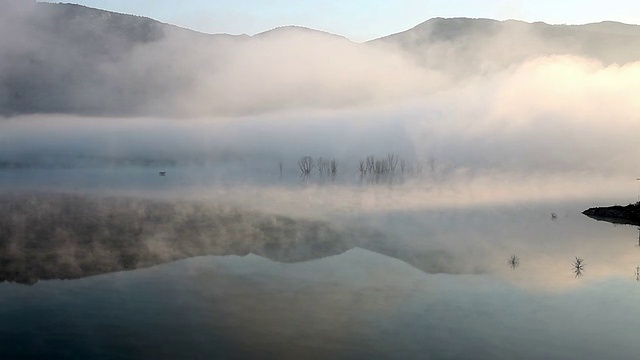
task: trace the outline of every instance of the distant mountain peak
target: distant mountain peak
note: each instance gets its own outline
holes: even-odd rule
[[[315,34],[319,35],[330,36],[341,39],[348,40],[346,37],[332,33],[324,31],[301,26],[293,25],[288,25],[286,26],[280,26],[254,35],[254,37],[264,37],[276,35],[291,34],[295,33],[304,34]]]
[[[540,30],[549,32],[561,29],[567,33],[571,31],[597,33],[616,35],[627,35],[640,36],[640,26],[613,21],[605,21],[581,25],[549,24],[539,21],[532,23],[514,19],[504,20],[498,20],[483,18],[456,17],[452,18],[434,17],[421,23],[408,30],[373,40],[392,41],[401,40],[405,42],[410,39],[422,38],[422,40],[433,39],[440,41],[449,41],[469,34],[480,35],[490,35],[499,31],[509,31],[514,26]]]

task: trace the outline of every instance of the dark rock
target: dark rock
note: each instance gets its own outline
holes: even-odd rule
[[[640,226],[640,203],[637,203],[624,206],[617,205],[608,207],[596,207],[585,210],[582,214],[599,221],[605,221],[618,224],[627,224]]]

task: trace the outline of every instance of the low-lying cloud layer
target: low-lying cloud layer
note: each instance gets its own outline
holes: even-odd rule
[[[530,172],[635,172],[627,160],[640,154],[633,135],[638,127],[637,81],[640,77],[640,63],[628,46],[618,46],[620,36],[634,42],[640,32],[633,26],[611,23],[574,27],[464,19],[434,19],[405,33],[359,45],[342,37],[302,28],[281,28],[251,37],[213,36],[195,33],[142,18],[115,14],[71,5],[33,4],[15,6],[3,14],[0,42],[0,111],[11,116],[1,124],[0,144],[5,165],[49,161],[36,158],[46,154],[158,160],[160,165],[180,163],[183,157],[261,157],[262,161],[294,161],[304,155],[335,157],[352,164],[368,154],[383,156],[392,151],[415,163],[436,158],[441,168]],[[606,55],[598,51],[600,39],[610,39]],[[25,119],[19,114],[57,113],[62,115],[31,115]]]
[[[362,44],[354,43],[342,37],[303,28],[285,27],[251,37],[201,34],[138,17],[111,13],[73,5],[34,3],[19,6],[8,0],[2,16],[0,43],[0,91],[3,95],[0,110],[3,114],[48,113],[66,113],[119,116],[208,117],[251,115],[288,111],[327,110],[389,106],[413,102],[429,105],[437,94],[444,92],[455,100],[480,101],[497,91],[503,91],[496,100],[516,108],[518,112],[498,112],[495,116],[514,118],[530,108],[545,110],[562,99],[565,91],[584,93],[583,86],[598,86],[596,93],[616,98],[617,104],[625,101],[618,94],[630,94],[623,88],[633,83],[633,62],[640,58],[630,45],[640,40],[640,31],[633,26],[611,23],[594,24],[586,27],[568,27],[468,19],[434,19],[404,33]],[[584,103],[564,102],[573,109]],[[551,85],[555,92],[538,93]],[[538,95],[554,95],[554,102]],[[593,110],[591,106],[579,111]]]

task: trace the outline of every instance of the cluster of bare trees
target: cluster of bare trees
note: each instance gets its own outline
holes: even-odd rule
[[[298,161],[298,165],[301,171],[302,175],[309,175],[316,167],[320,174],[329,174],[333,176],[337,174],[339,161],[335,158],[328,160],[326,160],[321,157],[316,160],[309,156],[304,156]]]
[[[360,160],[358,164],[358,169],[361,175],[367,175],[367,177],[385,178],[389,177],[383,175],[394,175],[397,168],[403,174],[422,174],[425,165],[423,161],[418,161],[415,167],[394,153],[390,153],[385,157],[378,158],[373,155],[369,155],[364,159]],[[328,175],[335,176],[338,171],[339,162],[336,158],[326,159],[320,157],[316,159],[310,156],[304,156],[299,159],[297,163],[302,175],[307,176],[317,169],[321,175]],[[431,157],[428,164],[432,171],[435,171],[435,158]],[[281,174],[283,170],[283,163],[281,160],[278,164]]]
[[[367,156],[365,160],[360,160],[359,164],[358,169],[362,174],[376,174],[378,175],[394,173],[399,160],[398,156],[394,154],[388,154],[386,158],[377,159],[372,155]]]
[[[304,156],[298,161],[298,165],[303,175],[307,175],[310,174],[315,167],[315,162],[312,157],[308,156]]]
[[[317,161],[318,171],[319,169],[320,174],[324,174],[325,173],[333,175],[337,174],[338,162],[335,158],[330,160],[324,160],[321,156]]]
[[[576,278],[583,276],[585,267],[584,259],[576,256],[574,261],[572,263],[572,270]],[[519,257],[514,254],[508,259],[508,263],[510,267],[514,270],[519,267],[520,263]],[[636,269],[636,280],[640,282],[640,265]]]
[[[418,161],[415,168],[402,158],[395,154],[391,153],[384,158],[377,158],[373,155],[367,156],[364,160],[360,160],[358,167],[358,169],[362,175],[372,174],[375,175],[394,174],[398,165],[401,173],[404,174],[412,174],[416,173],[421,174],[424,170],[425,163],[422,161]],[[435,157],[430,157],[428,161],[428,165],[432,172],[435,172]]]

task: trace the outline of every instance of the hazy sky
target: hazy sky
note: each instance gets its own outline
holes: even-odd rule
[[[477,17],[499,19],[517,19],[530,22],[539,21],[555,24],[578,24],[610,20],[636,24],[640,24],[640,3],[636,0],[540,0],[536,1],[512,0],[398,0],[394,1],[378,0],[270,0],[184,0],[180,1],[134,0],[66,0],[87,6],[150,17],[158,20],[209,33],[254,34],[284,25],[299,25],[343,35],[355,41],[363,41],[406,30],[430,18],[437,17]]]

